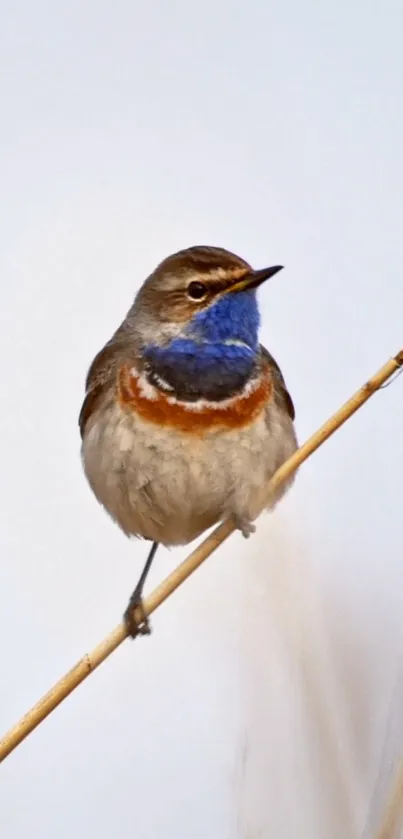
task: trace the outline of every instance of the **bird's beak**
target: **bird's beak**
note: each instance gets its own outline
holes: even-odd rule
[[[273,276],[278,272],[283,269],[284,266],[277,265],[267,268],[250,272],[228,288],[228,292],[236,292],[248,289],[254,289],[261,285],[265,281]]]

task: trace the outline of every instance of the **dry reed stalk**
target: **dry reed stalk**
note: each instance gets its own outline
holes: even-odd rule
[[[0,763],[88,676],[126,639],[127,633],[125,625],[119,624],[91,653],[87,654],[38,701],[0,741]],[[369,380],[314,434],[281,466],[268,484],[268,497],[284,481],[354,413],[398,370],[403,367],[403,349],[395,357],[391,359]],[[228,537],[235,529],[231,521],[225,521],[214,530],[144,601],[144,611],[147,616],[151,615]]]

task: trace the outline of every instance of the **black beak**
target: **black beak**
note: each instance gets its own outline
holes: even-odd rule
[[[234,283],[232,286],[228,287],[227,291],[234,292],[250,289],[254,289],[261,285],[265,281],[273,276],[284,267],[278,265],[256,271],[253,271]]]
[[[248,288],[256,288],[264,282],[272,277],[281,270],[282,270],[284,266],[278,265],[256,271],[253,272],[248,283]]]

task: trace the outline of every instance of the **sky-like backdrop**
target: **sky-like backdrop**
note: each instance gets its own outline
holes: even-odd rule
[[[279,262],[286,269],[260,290],[263,341],[280,363],[296,405],[298,435],[302,442],[403,344],[402,132],[403,10],[398,0],[329,3],[268,0],[140,3],[127,0],[58,3],[22,0],[0,8],[0,291],[1,410],[0,415],[0,725],[5,731],[47,688],[117,624],[145,557],[146,545],[126,540],[97,504],[82,475],[77,421],[88,364],[122,319],[143,279],[168,252],[195,244],[218,245],[237,252],[256,268]],[[403,377],[378,394],[301,469],[295,487],[273,516],[264,516],[249,543],[237,534],[153,616],[153,636],[126,644],[17,749],[1,767],[0,832],[8,839],[108,839],[130,835],[145,839],[357,839],[375,824],[396,761],[402,752],[403,522]],[[182,549],[159,552],[151,581],[154,585],[187,554]]]

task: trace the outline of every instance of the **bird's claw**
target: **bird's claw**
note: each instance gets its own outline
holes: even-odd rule
[[[235,515],[234,518],[235,527],[240,530],[245,539],[247,538],[256,531],[256,526],[249,520],[240,516]]]
[[[151,629],[148,617],[145,612],[141,595],[136,591],[134,591],[130,598],[128,605],[124,613],[123,619],[130,637],[134,639],[139,635],[151,635]]]

